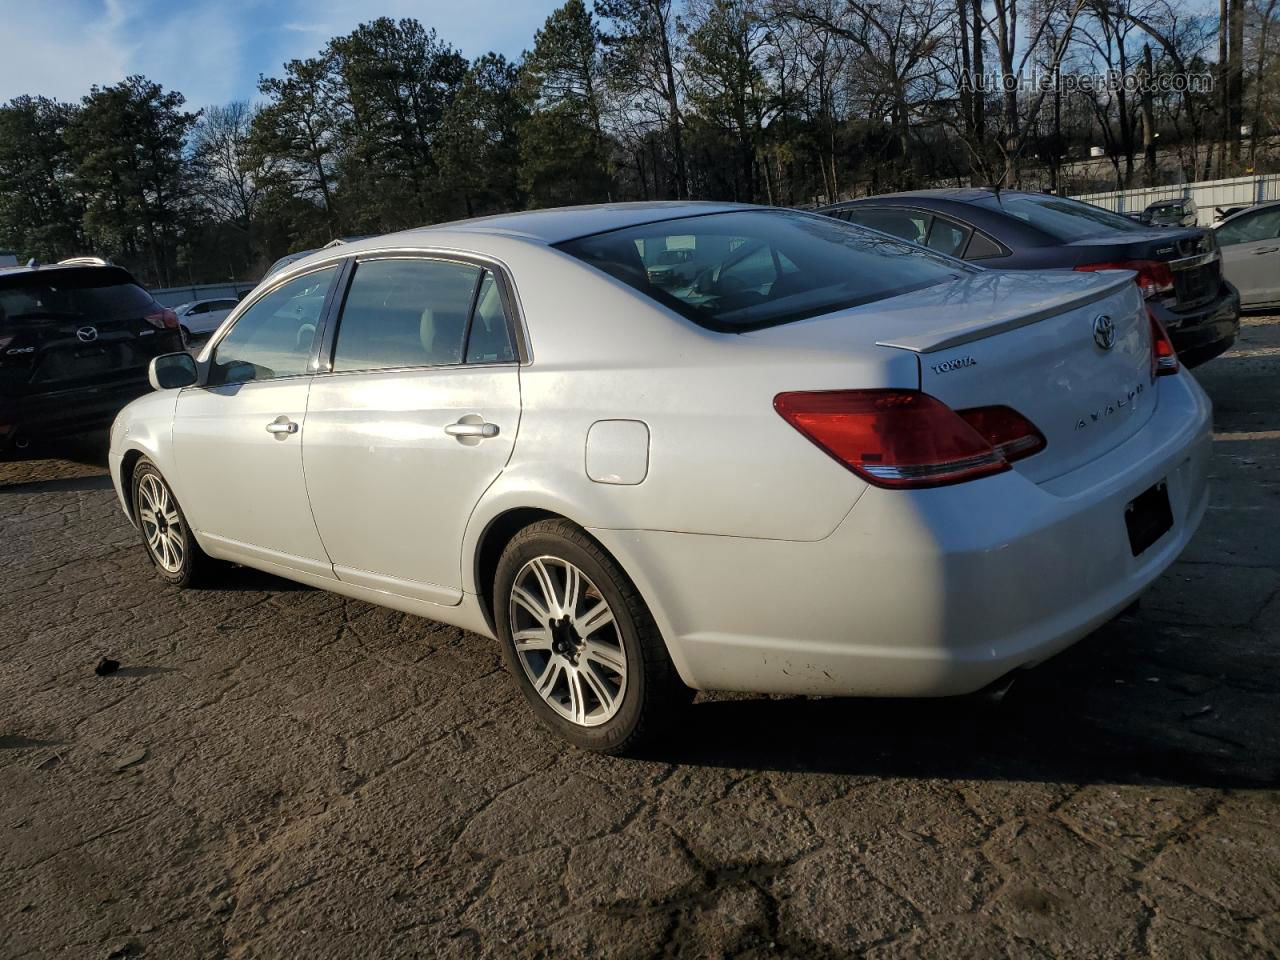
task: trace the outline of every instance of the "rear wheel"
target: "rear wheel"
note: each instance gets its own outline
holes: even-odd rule
[[[545,520],[527,527],[511,540],[499,561],[494,584],[495,620],[507,665],[542,724],[578,747],[614,754],[632,751],[662,727],[689,701],[691,693],[680,681],[651,616],[635,588],[613,559],[581,529],[566,520]]]
[[[205,580],[216,563],[201,550],[169,485],[153,462],[144,458],[136,466],[132,478],[134,513],[148,554],[161,578],[167,582],[182,587],[194,586]]]

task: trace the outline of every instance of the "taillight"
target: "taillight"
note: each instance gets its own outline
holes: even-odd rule
[[[891,488],[923,488],[955,483],[1008,470],[1010,460],[1043,450],[1044,438],[1029,422],[1007,407],[990,407],[957,413],[932,396],[913,390],[878,389],[870,390],[794,392],[777,394],[773,402],[778,414],[816,445],[870,484]]]
[[[172,309],[160,307],[157,311],[147,315],[144,319],[158,329],[164,329],[177,330],[179,327],[179,322],[176,314]]]
[[[1043,450],[1047,444],[1043,434],[1030,421],[1015,410],[1006,406],[989,406],[962,410],[956,412],[985,439],[1010,463],[1033,455]]]
[[[1167,262],[1150,260],[1131,260],[1099,263],[1075,266],[1075,271],[1090,272],[1117,269],[1136,271],[1135,281],[1143,293],[1144,298],[1149,298],[1159,294],[1171,292],[1174,288],[1173,271]]]
[[[1161,323],[1153,313],[1149,311],[1152,340],[1152,366],[1153,376],[1164,376],[1178,373],[1180,366],[1176,352],[1167,332]]]

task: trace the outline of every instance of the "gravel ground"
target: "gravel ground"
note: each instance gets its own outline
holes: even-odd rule
[[[1280,953],[1280,470],[1280,317],[1250,318],[1237,349],[1198,372],[1217,407],[1213,503],[1198,538],[1132,616],[1112,624],[1022,679],[1000,704],[700,697],[677,734],[642,760],[603,759],[561,746],[532,722],[489,640],[242,570],[218,590],[179,592],[159,584],[115,502],[94,444],[57,451],[66,456],[0,466],[0,956],[656,956],[1274,956]],[[106,654],[125,666],[101,679],[92,668]]]

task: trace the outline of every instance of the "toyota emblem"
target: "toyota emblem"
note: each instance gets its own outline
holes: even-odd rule
[[[96,328],[92,326],[85,326],[76,330],[76,336],[81,342],[88,343],[94,342],[98,337],[98,332]]]
[[[1112,318],[1107,315],[1098,315],[1093,322],[1093,338],[1098,347],[1105,351],[1110,349],[1114,346],[1115,338],[1115,328]]]

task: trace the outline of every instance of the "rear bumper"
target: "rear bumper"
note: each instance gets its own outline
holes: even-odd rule
[[[1212,413],[1208,399],[1189,375],[1159,380],[1159,406],[1144,429],[1102,457],[1071,473],[1039,486],[1014,471],[966,484],[908,493],[869,488],[836,531],[821,542],[799,542],[704,536],[652,531],[592,530],[621,561],[645,595],[685,682],[697,688],[776,693],[884,696],[941,696],[973,692],[1015,669],[1038,663],[1091,632],[1124,609],[1174,561],[1194,533],[1205,511]],[[1174,526],[1137,558],[1131,552],[1124,518],[1126,507],[1136,496],[1162,480],[1167,482]]]
[[[19,397],[0,397],[0,423],[9,427],[7,438],[23,437],[31,439],[61,436],[108,427],[122,408],[151,389],[144,372],[141,376],[75,388],[34,393]]]
[[[1157,303],[1151,303],[1152,310],[1167,330],[1182,363],[1188,367],[1195,367],[1223,353],[1233,345],[1239,333],[1240,321],[1240,302],[1238,294],[1230,284],[1223,281],[1218,297],[1210,303],[1185,312],[1175,311]]]

